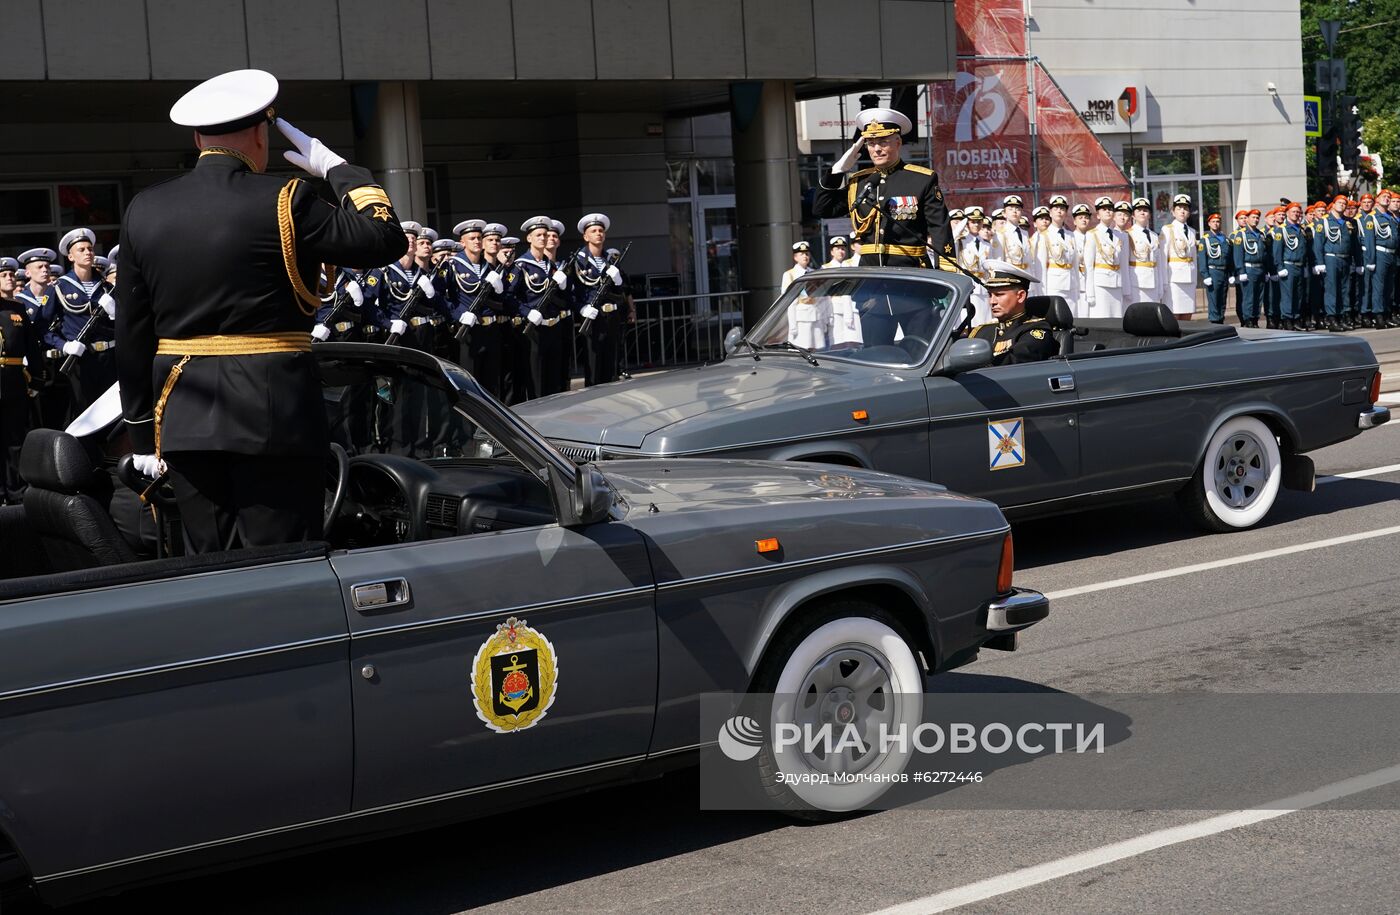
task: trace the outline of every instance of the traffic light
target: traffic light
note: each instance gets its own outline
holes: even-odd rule
[[[1334,130],[1327,130],[1317,140],[1317,167],[1320,174],[1327,175],[1335,175],[1339,148],[1338,138]]]
[[[1361,120],[1356,107],[1357,98],[1353,96],[1341,96],[1338,101],[1339,106],[1338,117],[1340,129],[1340,156],[1343,166],[1350,171],[1356,169],[1359,163],[1361,136]]]

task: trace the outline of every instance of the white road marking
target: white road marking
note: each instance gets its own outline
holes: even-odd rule
[[[1386,405],[1400,404],[1400,392],[1392,392],[1390,393],[1383,393],[1377,402]]]
[[[1400,525],[1366,531],[1233,557],[1116,579],[1058,591],[1046,592],[1047,597],[1054,600],[1176,577],[1299,553],[1323,549],[1400,533]]]
[[[1009,893],[1173,845],[1252,825],[1400,781],[1400,764],[1347,779],[1276,801],[1263,807],[1234,811],[1192,823],[1160,830],[1063,858],[1014,871],[883,909],[872,915],[922,915],[941,912]]]
[[[1320,485],[1336,482],[1342,480],[1366,478],[1400,471],[1400,464],[1382,466],[1332,475],[1317,476],[1316,483]]]

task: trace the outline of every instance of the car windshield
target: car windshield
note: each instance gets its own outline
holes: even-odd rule
[[[788,352],[820,358],[831,358],[905,367],[925,362],[945,317],[958,298],[955,287],[929,279],[880,276],[832,275],[818,269],[793,283],[745,339],[763,352]]]

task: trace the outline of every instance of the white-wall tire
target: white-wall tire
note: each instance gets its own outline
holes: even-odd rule
[[[1226,420],[1211,438],[1193,477],[1181,494],[1181,505],[1197,524],[1210,531],[1225,532],[1250,528],[1260,522],[1273,506],[1280,488],[1282,460],[1277,438],[1265,423],[1254,417],[1240,416]]]
[[[859,809],[875,801],[894,784],[885,778],[904,772],[909,754],[894,746],[882,748],[877,740],[882,722],[887,733],[902,724],[910,731],[922,721],[924,678],[913,648],[897,622],[873,604],[847,600],[831,606],[806,628],[790,633],[770,650],[756,683],[756,690],[776,696],[763,729],[772,738],[780,724],[815,725],[832,720],[841,734],[849,723],[870,746],[869,752],[809,753],[800,745],[775,751],[772,740],[765,741],[759,757],[760,776],[768,795],[793,814],[810,818]],[[819,781],[822,774],[857,772],[863,779],[834,786]],[[797,781],[779,781],[780,773]]]

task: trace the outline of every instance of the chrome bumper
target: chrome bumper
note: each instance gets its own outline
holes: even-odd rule
[[[1380,406],[1374,406],[1360,413],[1357,423],[1359,429],[1368,429],[1377,427],[1386,423],[1390,420],[1390,411],[1388,407]]]
[[[1023,628],[1048,617],[1050,610],[1049,600],[1038,591],[1016,588],[1009,595],[988,603],[985,628],[989,631],[1002,632]]]

